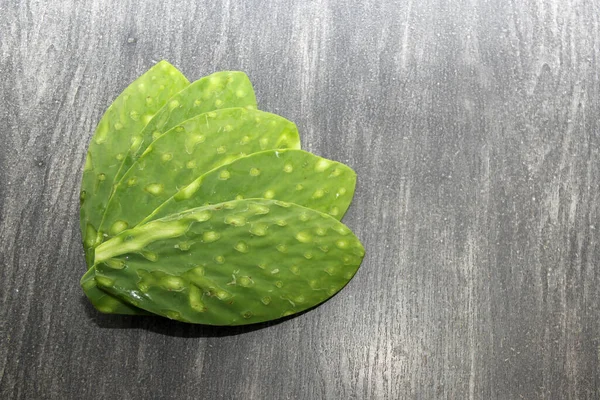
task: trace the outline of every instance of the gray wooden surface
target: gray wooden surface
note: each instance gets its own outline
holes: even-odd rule
[[[56,1],[0,0],[0,399],[402,399],[599,399],[600,393],[600,4],[593,0],[436,0],[134,1]],[[365,244],[368,253],[357,276],[340,294],[316,310],[278,324],[226,329],[184,325],[160,319],[103,316],[88,306],[77,283],[85,268],[78,227],[78,191],[87,143],[103,111],[127,84],[160,59],[170,60],[192,80],[224,68],[245,70],[253,80],[261,108],[284,116],[298,123],[306,150],[350,164],[360,176],[355,201],[345,220]]]

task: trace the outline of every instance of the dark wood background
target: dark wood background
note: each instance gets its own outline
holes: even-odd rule
[[[0,0],[0,399],[402,399],[597,399],[600,395],[600,2],[592,0],[442,0],[122,1],[56,1]],[[180,324],[157,318],[137,318],[100,315],[87,304],[77,283],[85,268],[78,223],[79,185],[87,144],[103,111],[127,84],[160,59],[168,59],[193,80],[218,70],[245,70],[254,82],[260,107],[297,122],[305,150],[352,165],[360,177],[354,202],[344,221],[363,241],[368,253],[357,276],[339,295],[315,310],[277,324],[225,329]]]

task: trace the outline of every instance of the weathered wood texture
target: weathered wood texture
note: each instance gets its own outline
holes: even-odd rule
[[[600,397],[600,64],[600,2],[592,0],[456,1],[419,0],[209,1],[0,1],[0,399],[148,399],[152,398],[257,399],[594,399]],[[360,179],[355,201],[345,221],[364,242],[368,254],[356,278],[338,296],[316,310],[275,325],[241,329],[218,329],[177,324],[162,319],[122,318],[97,314],[83,299],[78,280],[85,268],[78,227],[78,190],[87,143],[100,116],[117,94],[148,67],[164,57],[193,79],[223,69],[244,69],[254,82],[261,108],[283,115],[299,124],[305,149],[354,166]]]

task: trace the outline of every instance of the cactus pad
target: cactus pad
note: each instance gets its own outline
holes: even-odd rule
[[[206,173],[182,189],[145,218],[142,223],[193,208],[243,198],[264,198],[292,202],[319,211],[327,213],[340,221],[352,200],[356,182],[356,175],[352,169],[343,164],[322,158],[301,150],[269,150],[248,155]]]
[[[347,227],[329,215],[293,204],[279,201],[262,199],[245,199],[198,208],[147,223],[121,233],[96,249],[96,282],[104,290],[136,306],[158,315],[186,322],[216,325],[239,325],[266,321],[297,313],[323,302],[343,288],[356,272],[364,255],[364,250],[360,242]]]
[[[200,79],[192,83],[180,92],[176,94],[158,111],[141,132],[132,138],[132,146],[123,160],[121,167],[114,181],[118,182],[122,176],[140,156],[150,143],[172,128],[186,120],[203,113],[219,109],[237,107],[256,108],[256,100],[251,82],[245,73],[237,71],[224,71],[215,73]]]
[[[142,130],[152,118],[166,103],[171,96],[180,91],[189,84],[186,78],[174,67],[166,61],[161,61],[135,81],[122,92],[108,109],[100,121],[89,145],[81,184],[80,203],[80,225],[85,249],[93,247],[97,236],[97,232],[112,190],[114,178],[117,174],[120,166],[131,145],[131,138]],[[93,253],[87,252],[86,257],[89,265],[91,261],[90,257]]]

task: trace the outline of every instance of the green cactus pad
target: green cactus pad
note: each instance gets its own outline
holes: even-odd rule
[[[274,199],[293,203],[329,214],[340,221],[352,201],[356,182],[356,173],[346,165],[319,157],[305,151],[291,149],[289,150],[270,150],[252,154],[217,168],[199,177],[160,206],[140,223],[143,223],[194,208],[241,198],[259,198]]]
[[[166,104],[167,100],[189,84],[186,78],[174,67],[165,61],[161,61],[135,81],[123,91],[108,109],[100,121],[89,146],[82,179],[80,199],[81,203],[80,212],[80,226],[85,248],[93,248],[99,226],[113,186],[113,182],[121,164],[131,145],[132,137],[139,133],[158,111]],[[94,252],[88,252],[86,256],[89,266]]]
[[[343,288],[356,272],[365,253],[360,242],[347,227],[329,215],[293,204],[267,199],[246,199],[198,208],[150,222],[119,234],[96,249],[96,283],[104,290],[136,306],[158,315],[186,322],[215,325],[239,325],[268,321],[301,312],[326,300]]]
[[[118,182],[122,176],[140,156],[150,143],[172,128],[188,119],[200,114],[218,109],[236,107],[256,108],[256,100],[252,85],[246,74],[238,71],[221,71],[197,80],[175,95],[159,110],[141,132],[133,137],[131,147],[124,159],[119,171],[114,181]]]

